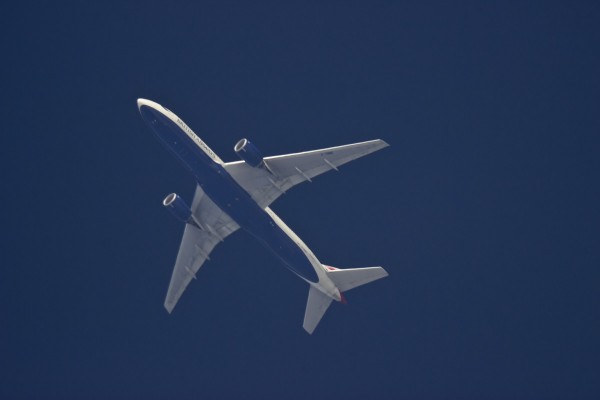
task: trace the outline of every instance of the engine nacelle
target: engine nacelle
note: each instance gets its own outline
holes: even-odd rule
[[[183,199],[179,197],[176,193],[170,193],[163,201],[163,205],[179,220],[186,223],[190,222],[192,219],[192,212],[190,208]]]
[[[263,161],[263,157],[262,155],[256,146],[246,139],[245,138],[238,141],[234,147],[234,150],[239,157],[248,164],[253,167],[259,167]]]

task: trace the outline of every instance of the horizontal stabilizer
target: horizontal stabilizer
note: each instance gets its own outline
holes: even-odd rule
[[[335,268],[331,269],[327,268],[327,275],[333,282],[341,292],[344,292],[365,284],[388,276],[388,273],[381,267],[369,267],[367,268],[339,269]]]
[[[318,324],[326,311],[332,302],[332,298],[328,296],[319,290],[312,286],[310,286],[309,295],[305,313],[303,328],[310,334],[312,334]]]

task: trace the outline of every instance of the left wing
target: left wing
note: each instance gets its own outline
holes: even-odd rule
[[[369,141],[305,152],[269,157],[264,158],[262,167],[253,167],[242,161],[226,163],[224,167],[233,178],[245,189],[262,208],[267,207],[276,199],[287,190],[297,184],[308,180],[330,170],[336,170],[339,166],[388,146],[385,141],[379,139]]]
[[[186,224],[164,305],[168,312],[171,313],[176,304],[190,282],[205,261],[210,259],[209,255],[217,244],[240,227],[210,199],[199,186],[197,186],[191,209],[194,217],[201,229],[191,224]]]

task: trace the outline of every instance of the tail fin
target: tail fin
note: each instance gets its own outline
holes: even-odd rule
[[[356,268],[350,269],[339,269],[331,267],[326,267],[328,276],[342,293],[365,284],[388,276],[388,273],[381,267]]]
[[[342,292],[350,290],[354,288],[387,276],[389,274],[381,267],[358,268],[352,269],[339,269],[332,267],[325,266],[328,276],[340,291],[342,302],[345,302]],[[309,295],[305,313],[303,328],[311,335],[331,303],[333,299],[313,286],[310,286]]]

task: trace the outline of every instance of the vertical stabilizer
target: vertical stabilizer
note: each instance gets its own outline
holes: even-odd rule
[[[328,296],[319,290],[312,286],[310,286],[309,294],[305,314],[303,326],[306,331],[310,334],[312,334],[318,324],[331,303],[332,298]]]

